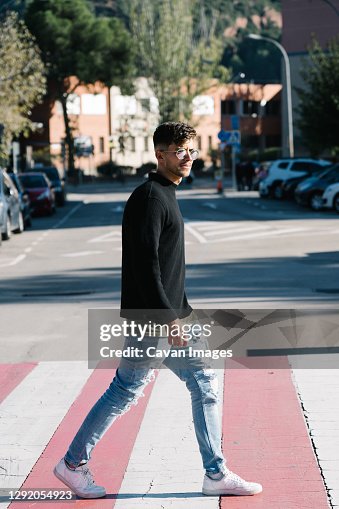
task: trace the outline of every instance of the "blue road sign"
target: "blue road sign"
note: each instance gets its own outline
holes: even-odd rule
[[[226,143],[228,145],[236,145],[240,144],[241,140],[240,130],[236,130],[228,131],[223,130],[218,133],[218,137],[221,141]]]

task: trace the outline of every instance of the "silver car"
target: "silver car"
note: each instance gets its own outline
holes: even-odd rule
[[[24,229],[24,222],[20,204],[20,198],[17,190],[15,186],[7,173],[4,169],[0,169],[0,226],[2,239],[7,240],[11,237],[11,233],[21,233]]]

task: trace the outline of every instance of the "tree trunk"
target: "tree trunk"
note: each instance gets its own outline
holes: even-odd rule
[[[61,102],[63,111],[64,122],[65,126],[65,140],[67,148],[68,174],[73,174],[75,169],[74,156],[74,141],[70,124],[69,118],[67,112],[67,99],[68,95],[61,93],[59,98]]]

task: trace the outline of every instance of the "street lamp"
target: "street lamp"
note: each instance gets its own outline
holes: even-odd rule
[[[292,104],[291,83],[290,64],[288,56],[286,51],[284,47],[279,43],[276,40],[256,34],[250,34],[246,37],[255,40],[261,40],[269,42],[275,45],[281,52],[283,56],[285,64],[286,84],[287,107],[288,121],[288,139],[289,153],[289,157],[294,157],[294,146],[293,127]]]

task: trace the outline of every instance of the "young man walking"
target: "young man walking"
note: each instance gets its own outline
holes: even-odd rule
[[[185,293],[184,225],[176,197],[176,189],[182,179],[189,175],[193,160],[199,156],[194,144],[196,133],[192,127],[183,123],[166,122],[157,127],[153,137],[155,152],[158,163],[157,172],[149,174],[149,180],[135,190],[127,202],[124,213],[122,229],[122,273],[121,316],[127,319],[136,319],[145,323],[160,323],[166,325],[167,334],[157,334],[150,324],[150,335],[141,340],[144,353],[150,345],[160,349],[168,348],[188,351],[187,342],[179,332],[184,323],[195,321]],[[111,385],[90,411],[64,456],[54,470],[55,475],[79,496],[85,498],[105,497],[105,487],[97,486],[87,465],[93,448],[116,418],[124,413],[138,400],[145,386],[152,378],[155,365],[143,357],[122,358]],[[193,422],[205,473],[202,490],[205,495],[253,495],[262,491],[262,485],[245,481],[228,469],[221,448],[221,431],[218,409],[217,377],[213,370],[206,368],[201,358],[186,355],[179,359],[169,356],[159,362],[173,371],[186,385],[191,394]],[[195,337],[193,342],[198,348],[206,346],[201,337]],[[124,348],[135,345],[135,338],[127,337]]]

